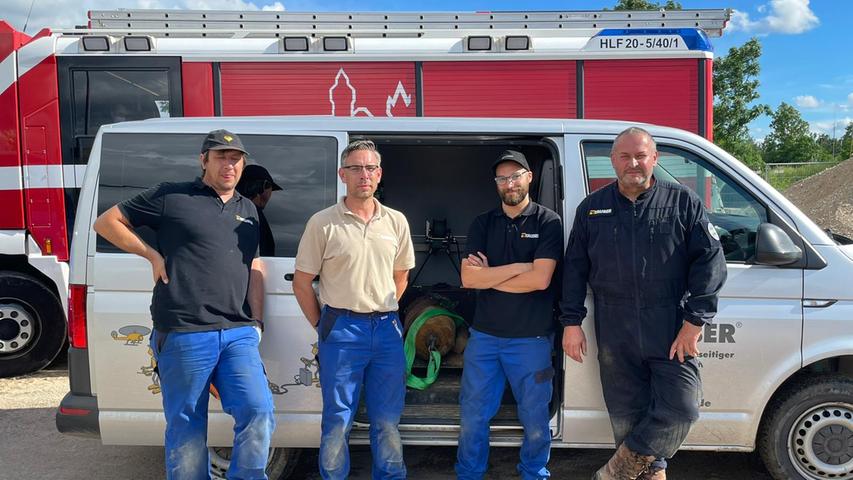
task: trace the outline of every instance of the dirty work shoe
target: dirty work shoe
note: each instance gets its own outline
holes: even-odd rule
[[[651,467],[637,479],[639,480],[666,480],[666,473],[665,469],[655,468],[656,467]]]
[[[640,478],[642,474],[648,470],[649,466],[656,458],[651,455],[645,456],[630,450],[622,443],[605,466],[601,467],[594,475],[593,480],[634,480]],[[658,480],[655,476],[650,478]]]

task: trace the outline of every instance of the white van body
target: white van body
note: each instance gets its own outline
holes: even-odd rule
[[[615,136],[631,124],[616,121],[421,118],[399,119],[316,117],[222,117],[159,119],[103,126],[96,137],[82,189],[71,250],[70,284],[84,287],[87,349],[72,349],[69,366],[72,387],[56,418],[61,432],[100,436],[104,444],[161,445],[165,426],[158,383],[148,348],[152,278],[147,260],[106,247],[91,228],[95,218],[109,206],[161,181],[188,181],[198,174],[198,148],[205,133],[221,127],[240,134],[254,162],[265,166],[285,189],[272,197],[281,207],[268,213],[277,241],[276,257],[266,257],[265,332],[260,347],[275,402],[278,426],[272,444],[279,449],[317,448],[320,436],[321,398],[312,349],[318,338],[297,305],[290,282],[301,225],[292,218],[304,218],[336,201],[346,190],[335,175],[339,155],[352,137],[374,139],[383,155],[383,202],[407,215],[416,246],[418,270],[430,256],[424,221],[445,217],[458,249],[475,214],[499,205],[488,167],[494,157],[491,152],[510,147],[527,151],[537,183],[534,199],[560,213],[568,236],[578,203],[594,188],[613,179],[607,154]],[[705,326],[700,357],[704,387],[701,414],[683,449],[734,451],[760,449],[771,473],[778,478],[850,478],[853,468],[853,394],[853,247],[825,232],[751,170],[706,139],[679,129],[642,125],[656,138],[661,154],[656,176],[689,184],[698,193],[723,239],[729,269],[714,325]],[[614,442],[599,382],[590,294],[584,328],[591,347],[585,363],[574,363],[555,346],[556,387],[551,424],[554,447],[610,447]],[[405,444],[450,445],[457,443],[458,419],[440,413],[452,411],[452,387],[445,388],[445,407],[410,395],[400,428]],[[467,298],[451,268],[455,250],[431,252],[452,260],[433,259],[413,284]],[[233,436],[231,419],[214,399],[210,400],[209,445],[228,446]],[[521,445],[522,429],[510,415],[492,425],[492,443],[498,446]],[[352,443],[368,443],[367,424],[357,420],[351,436]],[[776,252],[758,251],[775,244]],[[778,257],[788,254],[786,266]]]

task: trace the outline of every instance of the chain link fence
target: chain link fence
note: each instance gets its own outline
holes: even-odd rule
[[[841,162],[793,162],[789,163],[767,163],[761,173],[764,179],[779,191],[783,191],[793,184],[804,179],[836,165]]]

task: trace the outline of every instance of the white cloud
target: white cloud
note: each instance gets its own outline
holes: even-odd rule
[[[853,93],[850,93],[847,97],[847,101],[849,105],[853,105]]]
[[[4,0],[2,18],[21,31],[27,21],[26,33],[32,35],[44,27],[59,28],[73,28],[74,26],[87,24],[87,11],[92,10],[143,9],[204,9],[253,11],[262,10],[282,11],[286,8],[281,1],[267,0],[120,0]],[[28,23],[26,18],[32,2],[33,7]]]
[[[757,10],[761,14],[767,14],[763,17],[753,21],[747,12],[734,10],[726,31],[742,31],[752,34],[767,34],[772,33],[795,34],[803,33],[816,27],[820,22],[818,18],[809,7],[809,0],[771,0],[769,4],[759,6]]]
[[[833,125],[835,128],[834,134],[836,138],[840,138],[844,133],[845,129],[848,124],[853,123],[853,118],[849,117],[846,117],[835,120],[827,120],[810,122],[810,129],[811,133],[833,135]]]
[[[797,106],[803,108],[816,108],[820,106],[822,102],[818,100],[818,99],[811,95],[803,95],[795,97],[795,101]]]

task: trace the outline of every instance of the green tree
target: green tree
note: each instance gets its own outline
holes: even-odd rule
[[[671,10],[682,10],[682,5],[678,1],[668,0],[663,4],[652,2],[645,0],[619,0],[617,4],[614,8],[614,10],[658,10],[662,9]]]
[[[837,138],[833,139],[830,135],[824,133],[816,136],[815,139],[818,149],[818,158],[822,161],[832,161],[840,156],[841,153],[840,149],[841,139]]]
[[[839,158],[844,159],[848,159],[853,157],[853,122],[847,124],[844,135],[842,136],[840,144],[840,151]]]
[[[758,89],[759,85],[758,77],[760,70],[761,45],[757,38],[752,38],[740,47],[732,47],[726,55],[714,59],[713,83],[714,93],[714,140],[716,144],[752,168],[760,168],[763,164],[760,152],[749,134],[748,124],[762,115],[771,114],[771,109],[767,105],[754,103],[759,97]]]
[[[783,102],[772,116],[772,121],[770,125],[772,132],[765,138],[764,145],[765,161],[769,163],[808,162],[818,159],[820,149],[816,143],[814,135],[810,133],[808,123],[801,116],[800,112],[794,107]]]

